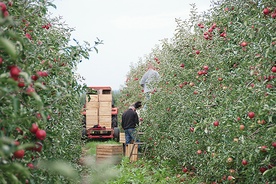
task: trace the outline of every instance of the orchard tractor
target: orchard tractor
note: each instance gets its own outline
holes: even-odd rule
[[[86,97],[86,102],[84,106],[84,110],[83,114],[84,116],[83,127],[84,125],[83,137],[90,139],[113,139],[119,142],[119,136],[120,134],[117,121],[118,109],[114,105],[114,101],[112,97],[112,92],[111,87],[105,86],[91,86],[93,87],[88,87],[88,91]]]

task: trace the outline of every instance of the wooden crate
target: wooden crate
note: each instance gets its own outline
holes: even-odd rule
[[[89,101],[91,102],[87,102],[86,105],[86,109],[97,108],[99,107],[99,102],[95,101]]]
[[[86,102],[98,102],[99,100],[99,99],[98,95],[92,94],[88,96],[90,96],[90,101],[88,101],[88,97],[86,97]]]
[[[102,106],[102,108],[100,105],[99,110],[99,116],[111,116],[112,111],[112,107],[111,106],[109,107]]]
[[[111,89],[100,89],[99,91],[98,89],[98,94],[111,94]]]
[[[107,128],[111,128],[111,123],[112,125],[111,120],[111,115],[107,116],[99,116],[99,122],[100,126],[103,126],[101,127],[105,126]]]
[[[98,95],[99,99],[98,101],[101,102],[112,102],[112,94],[100,94]]]
[[[94,107],[90,107],[92,108],[87,109],[89,108],[86,109],[86,115],[89,116],[98,116],[98,108]]]
[[[98,116],[94,116],[88,115],[90,116],[86,115],[86,129],[92,128],[93,126],[98,124]]]
[[[123,146],[120,144],[98,144],[96,147],[96,160],[101,162],[102,161],[106,161],[110,160],[115,162],[113,163],[119,164],[121,161],[123,154]]]
[[[109,107],[112,108],[112,102],[106,101],[108,102],[104,101],[99,101],[101,102],[97,102],[99,103],[99,107],[101,108],[105,107]]]
[[[120,133],[119,143],[120,142],[121,143],[125,143],[125,133]]]
[[[130,159],[130,161],[137,161],[138,159],[138,145],[130,144],[129,144],[126,146],[125,155],[127,157],[130,157]],[[130,156],[132,148],[133,148],[133,149],[132,153],[131,158]]]

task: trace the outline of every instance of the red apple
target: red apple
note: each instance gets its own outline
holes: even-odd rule
[[[247,160],[243,159],[242,161],[242,165],[244,165],[244,166],[248,164]]]
[[[266,88],[270,89],[274,87],[273,86],[272,84],[268,84],[267,83]]]
[[[240,130],[244,130],[245,127],[242,123],[240,126]]]
[[[180,67],[184,68],[186,66],[182,63],[180,66]]]
[[[41,129],[42,130],[37,130],[36,133],[36,138],[40,140],[44,140],[46,137],[46,131]]]
[[[228,176],[227,179],[229,181],[233,180],[235,178],[232,176]]]
[[[30,40],[32,39],[31,35],[28,33],[26,33],[25,36],[27,38]]]
[[[248,117],[251,119],[255,117],[255,113],[253,112],[248,112]]]
[[[269,8],[264,8],[263,10],[263,14],[266,15],[268,15],[270,12]]]
[[[34,169],[34,165],[32,163],[28,163],[27,166],[28,168],[33,169]]]
[[[260,149],[261,152],[267,152],[267,146],[261,146]]]
[[[219,121],[216,121],[212,124],[215,126],[219,126]]]
[[[16,146],[20,145],[20,142],[18,141],[14,141],[14,143]]]
[[[185,167],[181,170],[185,173],[189,172],[187,171],[189,170]]]
[[[36,142],[34,147],[33,150],[34,151],[41,152],[42,150],[43,145],[42,144],[41,142]]]
[[[271,69],[272,72],[275,73],[276,73],[276,66],[273,66]]]
[[[16,66],[11,66],[10,71],[11,78],[12,77],[18,77],[20,72],[22,71]]]
[[[26,94],[30,95],[31,94],[35,92],[35,89],[33,87],[29,86],[26,90]]]
[[[271,18],[275,19],[276,17],[276,12],[274,12],[271,14]]]
[[[244,47],[247,46],[247,42],[243,41],[244,42],[241,42],[240,46]]]
[[[276,142],[272,142],[272,145],[275,149],[276,147]]]
[[[259,170],[262,174],[263,173],[268,169],[265,167],[260,167]]]
[[[32,74],[31,79],[35,81],[38,80],[39,77],[37,75],[33,75]]]
[[[197,50],[195,52],[197,55],[201,53],[199,52],[201,51]]]
[[[26,86],[25,85],[24,81],[19,81],[18,83],[18,87],[22,88]]]
[[[202,71],[198,71],[198,75],[202,75],[204,73]]]
[[[25,152],[22,148],[22,150],[18,150],[13,153],[13,156],[16,158],[23,158],[25,154]]]
[[[6,4],[2,2],[0,2],[0,7],[2,12],[5,12],[7,9]]]
[[[222,32],[220,35],[220,37],[226,37],[227,36],[226,32]]]
[[[203,66],[204,71],[205,70],[209,70],[209,68],[206,64],[205,66]]]
[[[33,123],[31,129],[30,127],[30,132],[34,134],[38,131],[38,125],[35,123]]]

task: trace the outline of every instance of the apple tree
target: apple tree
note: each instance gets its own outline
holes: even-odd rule
[[[189,20],[176,19],[177,26],[174,36],[171,40],[163,40],[159,47],[153,49],[148,58],[131,72],[138,78],[143,75],[143,65],[149,60],[158,67],[161,79],[147,104],[148,109],[140,114],[143,118],[140,129],[146,133],[144,139],[149,146],[148,154],[150,158],[154,157],[176,161],[176,165],[186,176],[197,176],[204,182],[256,183],[275,182],[276,158],[275,143],[276,139],[275,90],[275,65],[276,43],[275,25],[276,2],[267,0],[259,1],[246,0],[242,1],[233,0],[229,1],[220,0],[213,3],[209,11],[198,14],[195,5],[192,5]],[[138,85],[135,91],[129,87],[136,87],[138,82],[134,80],[122,90],[122,94],[133,92],[128,95],[137,100],[142,94]]]
[[[79,84],[79,77],[76,73],[76,67],[83,57],[88,59],[90,50],[91,52],[100,42],[93,46],[86,42],[82,45],[78,41],[70,45],[72,28],[68,27],[62,22],[60,18],[50,18],[48,9],[50,6],[55,7],[52,1],[28,0],[23,1],[19,0],[10,1],[6,0],[0,2],[0,117],[0,183],[57,183],[55,182],[76,183],[79,179],[80,167],[77,162],[81,155],[81,149],[82,143],[81,139],[82,119],[81,110],[83,106],[80,96],[85,92],[85,86]]]

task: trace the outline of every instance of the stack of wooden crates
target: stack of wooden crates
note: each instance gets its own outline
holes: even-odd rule
[[[98,92],[95,94],[89,94],[90,98],[90,102],[87,96],[86,101],[86,129],[92,128],[96,125],[100,125],[102,127],[111,128],[112,116],[111,114],[112,110],[112,95],[111,88],[109,87],[90,87],[94,90]]]

